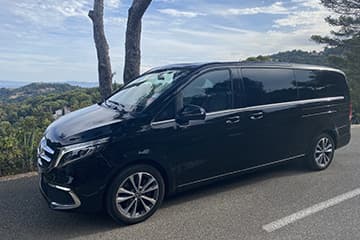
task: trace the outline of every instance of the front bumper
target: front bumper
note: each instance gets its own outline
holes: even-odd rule
[[[101,154],[100,154],[95,154],[88,158],[74,162],[61,168],[43,169],[39,165],[40,188],[45,198],[48,202],[50,208],[60,210],[76,209],[76,211],[85,212],[97,212],[103,209],[103,200],[106,189],[110,180],[117,171],[111,167]]]
[[[50,207],[51,208],[55,210],[69,210],[78,208],[81,206],[81,202],[79,198],[73,190],[67,187],[60,186],[58,185],[52,184],[46,181],[45,177],[41,174],[40,177],[40,189],[42,194],[47,201]]]

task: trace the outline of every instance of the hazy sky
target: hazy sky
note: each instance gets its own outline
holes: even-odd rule
[[[311,50],[319,50],[323,47],[308,40],[312,34],[327,34],[331,28],[322,20],[330,14],[317,0],[289,0],[285,1],[237,0],[154,0],[144,18],[142,46],[142,70],[165,64],[183,62],[195,62],[243,59],[247,57],[294,49]],[[97,65],[92,33],[92,24],[86,14],[92,6],[92,0],[0,0],[0,80],[25,81],[97,81]],[[115,77],[118,82],[122,81],[122,75],[124,51],[124,38],[127,10],[131,2],[130,0],[106,0],[105,30],[108,38],[113,69],[117,73]]]

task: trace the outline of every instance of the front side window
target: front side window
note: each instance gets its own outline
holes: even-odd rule
[[[176,114],[176,102],[174,98],[155,118],[155,122],[160,121],[170,120],[175,118]]]
[[[181,101],[183,105],[196,105],[201,107],[205,109],[207,113],[229,109],[232,107],[232,84],[230,72],[229,70],[213,70],[215,71],[208,72],[202,75],[194,80],[187,86],[183,90],[181,94],[182,101]]]
[[[242,69],[243,80],[246,93],[246,101],[248,106],[253,106],[262,105],[285,102],[294,101],[298,99],[297,92],[296,82],[294,78],[293,70],[287,69],[269,69],[249,68],[247,69]]]
[[[188,72],[184,70],[169,70],[161,72],[153,73],[144,75],[137,79],[133,81],[111,97],[104,104],[115,104],[119,108],[124,111],[129,112],[140,112],[148,106],[156,99],[167,89],[174,83],[174,81],[180,77],[185,75]]]

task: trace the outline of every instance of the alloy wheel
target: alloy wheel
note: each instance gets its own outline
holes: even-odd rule
[[[316,145],[315,150],[314,156],[316,163],[319,167],[324,168],[331,162],[333,156],[334,148],[334,147],[331,140],[330,139],[326,137],[322,137],[318,142]]]
[[[147,214],[156,204],[158,200],[159,196],[159,184],[155,177],[149,173],[145,172],[138,172],[131,175],[124,180],[120,185],[117,191],[116,196],[116,206],[119,212],[123,215],[127,217],[132,219],[139,218]]]

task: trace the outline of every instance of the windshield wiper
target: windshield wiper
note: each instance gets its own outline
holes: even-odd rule
[[[117,106],[122,106],[120,107],[125,108],[125,105],[117,102],[116,101],[108,100],[107,101],[109,102],[116,105]]]
[[[106,100],[105,102],[106,106],[107,106],[113,109],[117,110],[121,112],[126,112],[124,113],[128,112],[125,110],[125,105],[117,102],[115,101],[110,100]],[[109,104],[107,103],[111,103],[111,105]]]

